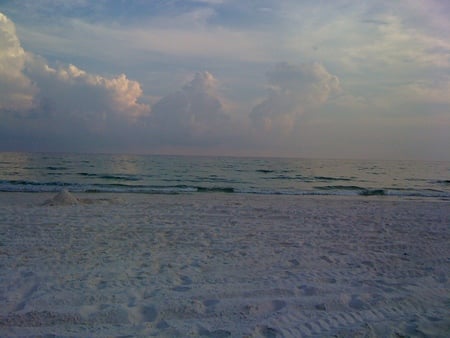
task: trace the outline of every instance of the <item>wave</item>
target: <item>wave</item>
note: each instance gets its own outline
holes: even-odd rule
[[[57,171],[63,170],[65,170],[69,169],[67,167],[59,166],[47,166],[45,169],[53,171],[59,170]]]
[[[230,193],[234,193],[235,191],[236,190],[232,187],[196,187],[197,191],[200,192],[217,192]]]
[[[283,175],[281,174],[276,176],[270,177],[267,179],[274,180],[294,180],[301,179],[301,176],[297,176]]]
[[[8,181],[0,181],[0,191],[10,191],[8,190],[4,190],[9,187],[14,190],[13,187],[17,187],[18,189],[23,188],[25,192],[26,190],[27,192],[27,188],[35,190],[31,187],[42,187],[40,188],[44,189],[47,187],[62,187],[66,186],[71,185],[70,183],[60,182],[44,182],[46,183],[32,181],[20,180],[10,180]]]
[[[114,180],[133,181],[137,181],[140,179],[138,178],[133,176],[117,175],[112,175],[104,174],[97,176],[101,179],[110,180]]]
[[[333,186],[319,186],[315,187],[315,189],[322,190],[360,190],[364,190],[366,189],[358,186],[334,185],[331,185]]]
[[[388,196],[403,198],[403,197],[434,198],[450,199],[450,192],[436,189],[407,189],[376,187],[364,187],[353,185],[332,185],[301,189],[286,187],[282,188],[268,187],[258,187],[239,184],[234,185],[182,184],[153,185],[135,184],[127,184],[126,180],[121,182],[97,183],[61,182],[63,181],[41,182],[22,180],[0,180],[0,192],[56,192],[66,189],[72,192],[87,193],[131,193],[154,194],[174,194],[197,193],[214,193],[268,195],[338,196],[377,196],[381,197]]]
[[[337,177],[319,176],[314,176],[315,181],[316,180],[323,181],[352,181],[352,179],[351,178]]]
[[[280,175],[272,176],[271,176],[266,179],[277,180],[295,180],[305,182],[321,182],[340,181],[353,181],[353,178],[339,177],[317,176],[303,176],[299,174],[295,175],[288,175],[278,174]],[[269,173],[269,171],[266,172]]]
[[[388,195],[388,194],[387,190],[383,189],[370,189],[362,187],[356,186],[348,186],[339,185],[335,186],[320,186],[315,188],[319,190],[334,191],[336,195],[338,191],[339,192],[343,194],[350,195],[354,195],[355,193],[362,196],[383,196]]]
[[[141,179],[137,177],[130,175],[120,175],[100,174],[96,174],[84,172],[80,172],[76,174],[84,177],[89,177],[101,179],[106,180],[126,181],[138,181]]]
[[[450,185],[450,180],[436,180],[435,183],[445,185]]]
[[[84,172],[81,172],[77,173],[77,175],[87,177],[98,177],[98,174],[88,173]]]
[[[359,195],[364,196],[383,196],[387,195],[387,192],[383,189],[365,189],[359,193]]]

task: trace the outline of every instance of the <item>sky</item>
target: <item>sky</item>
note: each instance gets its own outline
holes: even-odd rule
[[[280,156],[322,158],[450,160],[450,7],[448,0],[334,0],[261,0],[257,1],[227,0],[96,0],[0,0],[0,151],[36,151],[255,156]]]

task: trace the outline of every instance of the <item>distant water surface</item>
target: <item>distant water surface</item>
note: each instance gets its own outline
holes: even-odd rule
[[[335,160],[263,158],[213,157],[116,155],[23,153],[0,153],[0,192],[50,192],[59,191],[64,188],[74,192],[83,192],[168,194],[181,193],[205,193],[209,192],[251,194],[330,195],[393,196],[401,198],[415,197],[426,198],[450,199],[450,162],[356,160]]]

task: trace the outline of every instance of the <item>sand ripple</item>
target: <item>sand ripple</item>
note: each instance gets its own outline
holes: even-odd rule
[[[42,206],[39,194],[24,195],[11,201],[0,198],[0,336],[60,335],[65,336],[152,336],[175,337],[196,336],[217,337],[446,337],[450,329],[450,216],[448,202],[313,198],[281,196],[246,196],[218,194],[168,196],[126,195],[117,203],[81,203],[59,206]]]

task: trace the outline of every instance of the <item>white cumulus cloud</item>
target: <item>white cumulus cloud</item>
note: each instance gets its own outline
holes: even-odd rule
[[[142,93],[139,83],[128,79],[124,74],[114,77],[105,77],[89,73],[71,64],[66,67],[62,66],[55,68],[48,66],[43,59],[32,58],[28,68],[29,77],[40,87],[35,99],[40,106],[39,109],[44,109],[46,113],[76,117],[83,119],[105,120],[109,117],[124,118],[131,121],[149,112],[150,108],[146,105],[139,103],[138,100]]]
[[[22,110],[31,108],[36,90],[28,77],[23,74],[25,66],[26,55],[17,37],[15,27],[12,21],[0,12],[0,102],[0,110]]]
[[[125,123],[134,123],[141,117],[150,112],[150,106],[137,102],[142,94],[140,84],[136,81],[130,80],[123,74],[116,76],[106,77],[90,73],[73,65],[53,67],[48,65],[46,60],[38,56],[25,52],[16,33],[14,23],[4,15],[0,13],[0,82],[0,114],[3,118],[3,123],[10,123],[10,127],[23,125],[46,126],[51,129],[80,127],[90,131],[118,128]],[[29,122],[37,118],[41,119],[40,123]],[[79,130],[82,135],[84,130]]]
[[[48,149],[62,151],[69,149],[75,150],[108,149],[113,145],[120,148],[133,140],[141,128],[140,123],[145,115],[150,114],[150,106],[139,102],[142,92],[139,82],[128,79],[125,74],[107,77],[91,73],[71,64],[67,65],[50,66],[44,58],[25,51],[22,47],[16,32],[14,23],[0,12],[0,144],[12,149],[34,149],[36,143],[36,150]]]
[[[309,110],[314,108],[326,102],[331,95],[340,91],[340,86],[339,79],[334,75],[328,72],[324,66],[318,63],[313,63],[303,64],[299,66],[286,63],[279,63],[267,75],[269,86],[267,97],[259,104],[255,106],[250,114],[250,118],[255,125],[262,128],[267,131],[277,131],[283,133],[287,133],[291,132],[298,117]]]
[[[218,142],[220,136],[230,123],[230,119],[225,110],[220,96],[218,92],[218,82],[211,73],[206,71],[196,73],[193,79],[176,92],[168,95],[164,97],[153,106],[150,122],[151,127],[154,133],[158,135],[160,139],[173,144],[207,142],[205,143]]]

